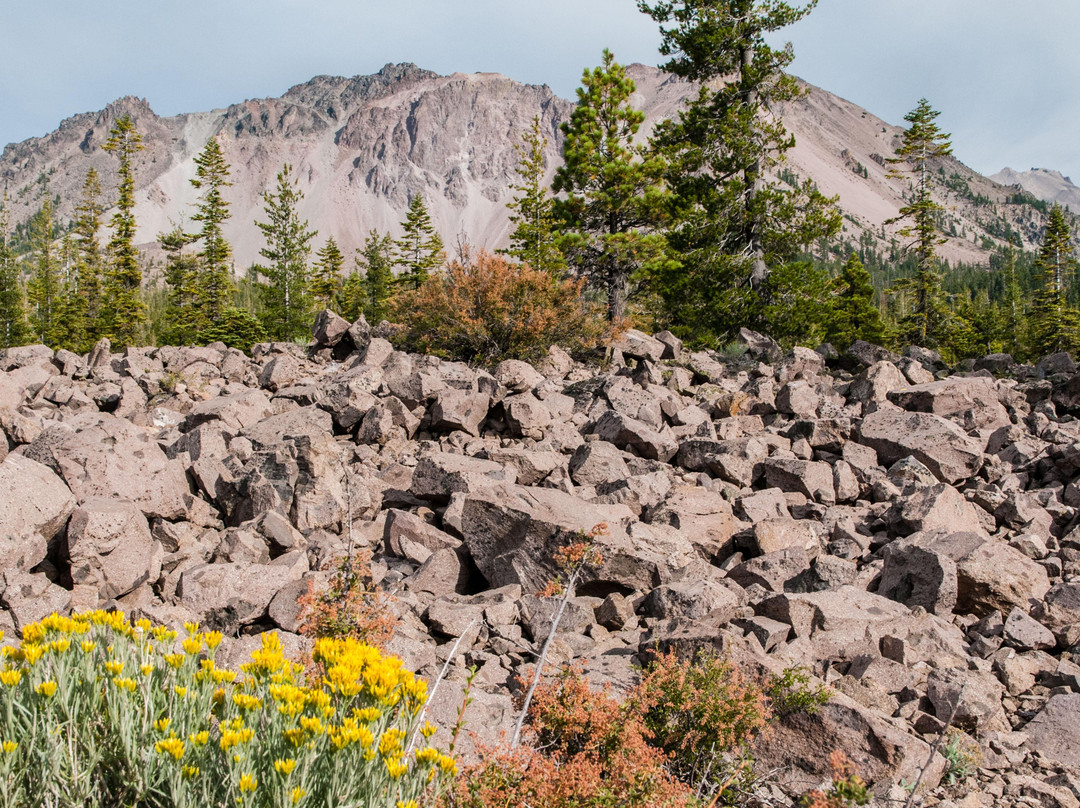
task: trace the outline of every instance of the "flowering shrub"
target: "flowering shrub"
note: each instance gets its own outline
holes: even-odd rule
[[[854,766],[842,752],[834,751],[830,756],[830,766],[832,773],[832,784],[827,792],[815,790],[809,792],[801,799],[801,805],[805,808],[851,808],[868,804],[872,797],[865,783],[858,774]]]
[[[596,345],[607,329],[599,308],[582,297],[583,281],[554,279],[548,272],[509,262],[504,258],[481,252],[476,258],[452,262],[446,271],[432,276],[417,290],[401,294],[394,299],[391,318],[407,327],[403,341],[408,349],[455,359],[493,364],[510,358],[534,361],[542,357],[553,343],[570,350],[587,349]]]
[[[401,662],[353,639],[316,641],[313,656],[323,676],[319,687],[304,686],[296,666],[284,658],[279,638],[269,633],[241,674],[218,668],[213,660],[222,635],[186,625],[187,636],[177,645],[177,633],[142,619],[131,625],[121,613],[96,611],[65,618],[54,615],[24,628],[21,645],[3,650],[0,678],[0,803],[7,808],[87,806],[91,808],[276,808],[280,806],[321,806],[347,808],[415,808],[429,803],[456,769],[455,760],[425,743],[435,728],[417,725],[417,716],[426,698],[426,683],[403,668]]]

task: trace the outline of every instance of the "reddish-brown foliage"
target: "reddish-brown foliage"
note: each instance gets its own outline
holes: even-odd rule
[[[694,805],[691,792],[665,771],[666,756],[650,744],[639,708],[631,701],[620,705],[608,691],[593,692],[577,671],[564,671],[557,679],[537,689],[529,714],[535,748],[491,752],[479,763],[467,769],[459,779],[449,803],[457,808],[484,808],[532,806],[551,808],[685,808]]]
[[[404,341],[410,349],[454,359],[490,364],[512,358],[534,361],[542,357],[550,345],[557,344],[571,351],[593,348],[605,333],[607,326],[598,307],[582,298],[583,281],[554,279],[551,275],[481,251],[476,257],[452,262],[444,272],[431,276],[419,289],[399,295],[394,301],[391,316],[406,327]]]
[[[810,791],[802,798],[802,805],[806,808],[848,808],[865,805],[870,801],[870,794],[865,783],[857,773],[856,769],[843,752],[835,749],[830,756],[830,767],[832,771],[832,785],[827,793],[816,790]]]
[[[395,631],[397,620],[390,609],[388,595],[372,588],[369,558],[365,552],[340,561],[325,590],[317,590],[313,582],[309,582],[308,591],[297,600],[300,605],[300,633],[315,639],[325,637],[340,639],[352,638],[383,650]]]

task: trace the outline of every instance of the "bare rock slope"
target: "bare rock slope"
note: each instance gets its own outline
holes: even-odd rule
[[[555,573],[554,552],[603,522],[602,563],[586,571],[552,645],[551,663],[578,661],[592,681],[626,689],[657,648],[684,654],[715,647],[755,676],[801,664],[830,689],[830,702],[817,713],[786,715],[756,750],[762,801],[774,805],[822,780],[831,748],[844,749],[883,798],[899,800],[929,759],[923,782],[934,798],[981,805],[1075,805],[1080,766],[1075,744],[1080,682],[1080,374],[1068,355],[1051,356],[1036,368],[989,356],[966,373],[950,375],[929,351],[901,357],[863,343],[853,347],[862,364],[842,370],[806,348],[783,355],[766,338],[747,332],[745,357],[686,352],[671,335],[626,334],[606,369],[576,363],[556,347],[538,367],[507,361],[490,371],[397,350],[366,326],[326,314],[316,323],[314,345],[259,344],[250,358],[226,347],[133,349],[115,355],[103,342],[88,358],[35,346],[0,353],[0,625],[8,634],[54,610],[112,607],[174,625],[194,619],[225,634],[223,660],[238,665],[263,631],[277,630],[293,652],[303,651],[296,597],[327,580],[326,567],[350,549],[370,552],[374,583],[390,595],[399,624],[390,649],[432,678],[460,639],[449,682],[459,690],[469,664],[480,669],[470,726],[490,743],[512,724],[515,683],[550,631],[552,604],[536,594]],[[955,711],[953,723],[981,748],[981,767],[957,788],[942,782],[949,762],[929,750]],[[453,716],[442,691],[433,718],[450,726]]]
[[[569,118],[573,105],[544,86],[524,85],[496,73],[441,76],[409,64],[389,65],[375,75],[349,78],[321,76],[294,87],[278,98],[248,100],[225,109],[160,118],[143,99],[123,98],[101,111],[68,117],[52,134],[7,146],[0,157],[0,179],[11,191],[12,223],[24,222],[38,209],[43,192],[60,196],[59,218],[71,218],[88,167],[96,167],[107,190],[115,187],[115,159],[100,149],[118,115],[131,114],[147,145],[136,162],[138,241],[152,250],[157,234],[189,218],[197,194],[188,181],[194,176],[194,158],[212,136],[219,138],[232,169],[231,218],[225,228],[240,269],[257,260],[262,238],[253,221],[262,216],[262,192],[271,188],[283,162],[292,164],[306,198],[300,211],[325,238],[332,234],[347,252],[361,245],[370,228],[395,231],[415,193],[422,193],[445,242],[452,245],[464,234],[476,246],[503,247],[509,231],[507,204],[512,198],[519,138],[537,116],[547,139],[549,173],[559,164],[562,138],[558,125]],[[907,181],[887,176],[887,159],[893,156],[901,130],[824,90],[807,85],[808,95],[780,111],[798,143],[784,169],[788,178],[811,179],[828,195],[837,195],[845,217],[843,239],[855,245],[863,238],[882,249],[890,249],[897,225],[887,224],[902,204]],[[949,158],[936,165],[939,201],[946,207],[943,223],[949,238],[941,253],[950,260],[985,261],[991,249],[1013,235],[1029,245],[1038,240],[1043,217],[1026,204],[1007,204],[1012,192]],[[651,67],[633,64],[629,69],[639,88],[633,102],[647,113],[646,131],[660,119],[672,116],[693,93],[692,87]]]

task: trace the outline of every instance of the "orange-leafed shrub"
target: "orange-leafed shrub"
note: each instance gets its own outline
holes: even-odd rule
[[[696,804],[691,791],[672,777],[665,768],[666,756],[649,742],[649,733],[642,720],[640,705],[632,698],[621,704],[606,690],[594,692],[577,672],[566,671],[537,690],[528,715],[534,748],[494,751],[462,773],[448,801],[455,808],[494,808],[498,806],[543,806],[549,808],[687,808]]]
[[[868,804],[870,800],[871,795],[865,783],[858,774],[854,766],[841,751],[837,750],[830,755],[830,766],[832,773],[832,784],[828,791],[813,790],[805,794],[800,804],[806,808],[851,808]]]
[[[383,650],[392,637],[398,621],[392,611],[389,596],[373,587],[368,554],[362,552],[338,562],[337,567],[325,589],[317,589],[313,582],[309,582],[308,591],[297,600],[300,606],[300,634],[314,638],[353,639]]]
[[[549,274],[481,251],[476,257],[452,262],[444,272],[431,276],[419,289],[400,294],[394,299],[391,317],[405,327],[402,339],[408,349],[458,360],[490,364],[511,358],[534,361],[542,357],[553,343],[571,351],[593,348],[606,333],[607,325],[598,306],[582,297],[583,280],[558,280]]]

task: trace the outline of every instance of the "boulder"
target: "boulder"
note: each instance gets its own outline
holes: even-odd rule
[[[941,529],[947,529],[953,532],[978,532],[982,530],[982,524],[973,506],[953,487],[945,483],[939,483],[928,488],[924,488],[899,500],[896,504],[898,522],[896,526],[900,533],[910,533]]]
[[[82,504],[74,513],[68,528],[66,543],[72,581],[74,585],[91,585],[97,588],[101,601],[122,597],[144,583],[154,583],[160,574],[163,551],[161,545],[152,539],[148,522],[140,509],[131,501],[108,499],[91,499]]]
[[[30,573],[24,570],[8,570],[2,573],[3,592],[0,596],[0,602],[9,612],[16,628],[20,631],[26,626],[39,621],[53,613],[65,614],[71,605],[72,592],[53,583],[42,573]]]
[[[29,447],[27,454],[58,471],[80,504],[96,498],[126,499],[134,502],[146,516],[175,520],[186,514],[185,497],[191,493],[183,465],[179,460],[170,460],[150,435],[126,420],[105,414],[94,413],[76,416],[69,422],[70,428],[54,427],[47,430]]]
[[[515,483],[517,474],[512,467],[488,460],[434,451],[420,458],[413,472],[410,492],[418,498],[445,501],[454,493],[474,493],[500,483]]]
[[[673,487],[662,503],[647,512],[646,521],[652,524],[665,524],[677,530],[688,539],[702,557],[710,561],[726,558],[732,550],[732,536],[734,532],[734,519],[731,506],[720,494],[701,487],[680,485]]]
[[[888,361],[879,361],[872,364],[858,376],[851,384],[848,391],[848,400],[865,403],[885,401],[889,393],[908,386],[908,381],[901,371],[892,363]]]
[[[1062,646],[1072,646],[1080,641],[1080,582],[1057,582],[1045,595],[1035,615],[1041,623],[1053,632]]]
[[[1024,727],[1024,732],[1028,735],[1031,748],[1038,750],[1042,756],[1075,772],[1080,772],[1080,734],[1076,731],[1080,723],[1080,693],[1053,695],[1038,714]]]
[[[47,467],[19,454],[8,454],[0,463],[0,530],[0,570],[28,570],[46,558],[49,543],[64,529],[76,505],[75,497],[63,480]]]
[[[631,451],[645,458],[668,462],[674,457],[679,448],[678,443],[669,435],[654,429],[643,422],[623,415],[612,410],[608,410],[603,413],[593,426],[592,433],[619,448]]]
[[[771,488],[778,488],[783,491],[803,494],[808,498],[828,505],[836,503],[836,494],[833,482],[833,471],[828,463],[811,461],[790,457],[778,457],[772,456],[763,461],[764,474],[767,485]]]
[[[930,413],[910,413],[891,406],[883,406],[865,417],[861,425],[859,442],[876,449],[881,463],[889,466],[904,457],[913,456],[933,472],[941,481],[953,484],[974,476],[983,465],[982,445],[949,420]]]
[[[308,568],[306,552],[292,552],[267,564],[221,563],[198,565],[181,574],[177,591],[180,602],[195,614],[204,629],[221,631],[232,637],[241,627],[254,623],[266,616],[269,605],[277,593],[288,585],[302,579]]]
[[[1006,408],[1000,403],[996,381],[985,377],[954,377],[889,392],[888,397],[891,402],[910,412],[932,413],[953,420],[965,429],[994,429],[1011,424]]]
[[[789,518],[767,518],[754,523],[753,538],[756,552],[763,555],[794,547],[801,547],[811,560],[818,556],[821,546],[819,524],[806,520],[797,520]]]
[[[438,393],[430,409],[431,426],[434,431],[462,431],[477,437],[480,433],[480,425],[487,416],[491,397],[486,393],[466,391],[448,387]]]
[[[311,329],[312,336],[316,344],[321,347],[335,347],[347,334],[351,325],[343,318],[328,309],[319,312]]]

